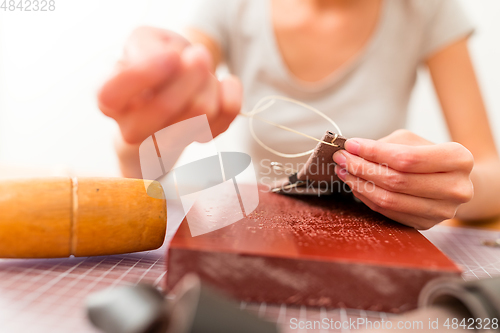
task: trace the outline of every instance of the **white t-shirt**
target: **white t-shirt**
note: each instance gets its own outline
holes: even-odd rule
[[[361,137],[377,139],[405,126],[409,99],[415,83],[417,69],[428,56],[459,39],[468,36],[473,32],[473,28],[457,0],[383,0],[381,14],[375,30],[364,48],[349,61],[323,80],[315,83],[307,83],[299,80],[290,73],[279,52],[272,26],[270,0],[201,0],[188,25],[202,31],[219,43],[222,48],[229,71],[241,79],[244,89],[244,100],[243,111],[250,111],[260,98],[270,95],[283,95],[302,101],[320,110],[337,123],[345,137]],[[238,117],[229,130],[216,140],[220,149],[244,151],[250,154],[259,177],[268,177],[270,160],[285,163],[303,163],[307,157],[292,160],[280,158],[261,148],[250,135],[247,118]],[[326,130],[335,131],[332,125],[310,111],[284,103],[278,103],[269,110],[262,113],[261,117],[316,137],[320,139]],[[317,142],[254,120],[256,134],[264,143],[277,150],[288,153],[307,151],[315,146]]]

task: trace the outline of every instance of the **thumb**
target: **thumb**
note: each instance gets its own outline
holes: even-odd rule
[[[243,91],[242,86],[240,80],[235,76],[231,75],[223,79],[220,83],[220,94],[221,116],[225,116],[234,117],[240,112],[242,103]]]

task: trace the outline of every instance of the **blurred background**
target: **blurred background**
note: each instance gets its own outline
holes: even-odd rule
[[[112,141],[117,129],[114,121],[102,115],[97,107],[96,94],[100,84],[110,72],[119,56],[126,38],[135,26],[146,24],[181,31],[186,18],[193,9],[194,1],[152,0],[148,1],[88,0],[56,0],[56,11],[38,12],[0,11],[0,166],[0,177],[10,174],[22,174],[26,169],[32,174],[54,175],[68,172],[79,175],[118,176],[119,172]],[[470,43],[471,51],[494,133],[500,132],[500,23],[497,16],[500,11],[500,0],[456,0],[461,1],[477,29]],[[422,70],[411,103],[408,129],[434,142],[443,142],[449,139],[430,80],[426,72]],[[496,142],[500,148],[500,135],[496,134]]]

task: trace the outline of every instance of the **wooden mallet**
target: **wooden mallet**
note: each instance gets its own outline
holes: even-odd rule
[[[75,256],[91,256],[117,254],[156,249],[163,244],[166,230],[166,200],[156,199],[162,197],[163,190],[160,183],[138,179],[108,178],[40,178],[32,179],[7,180],[0,182],[0,258],[47,258]]]

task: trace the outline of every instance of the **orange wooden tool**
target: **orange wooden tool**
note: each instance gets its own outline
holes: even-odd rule
[[[106,255],[151,250],[160,247],[164,240],[166,229],[166,200],[152,198],[146,193],[144,180],[115,178],[40,178],[30,179],[9,180],[0,182],[0,258],[49,258],[54,257]],[[148,191],[164,192],[159,182],[149,182]]]

